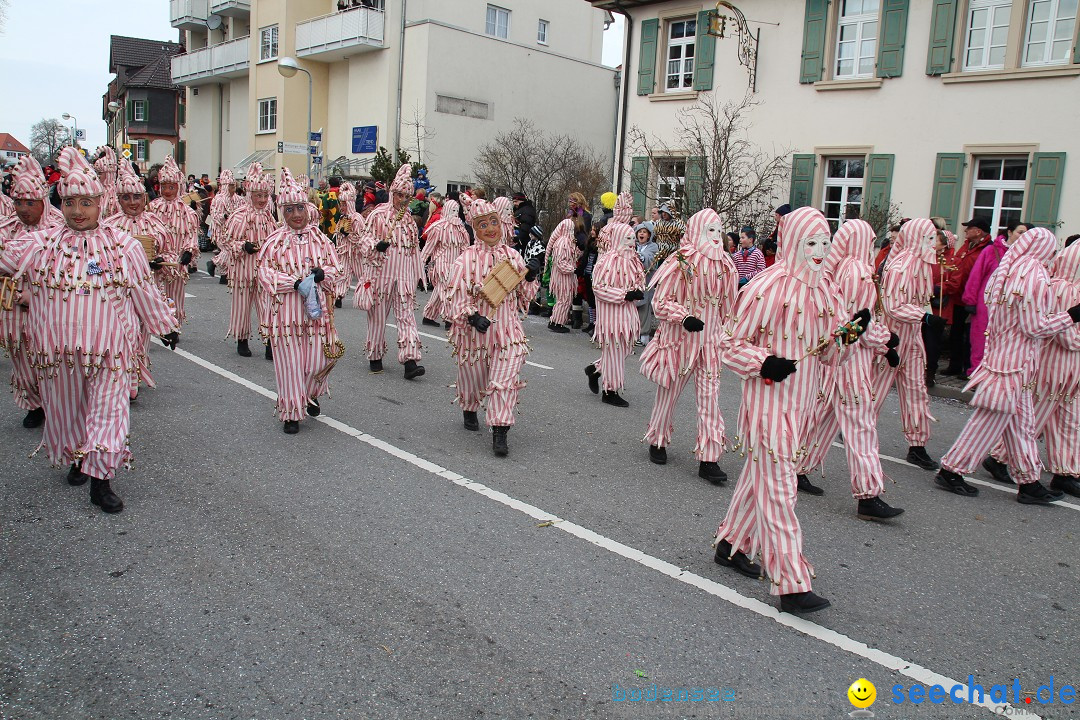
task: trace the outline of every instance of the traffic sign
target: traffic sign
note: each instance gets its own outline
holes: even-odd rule
[[[123,143],[122,146],[123,149],[127,150],[131,147],[129,143]]]
[[[322,132],[310,132],[310,142],[322,142]]]
[[[377,148],[378,126],[361,126],[352,128],[352,152],[357,154],[364,153],[375,153]]]
[[[317,155],[312,158],[312,163],[317,165],[322,163],[323,161],[323,156],[319,155]]]
[[[75,139],[78,141],[86,141],[86,133],[85,129],[75,129]]]
[[[124,158],[129,160],[132,156],[131,150],[126,147],[125,148],[121,154]]]
[[[309,146],[309,151],[312,156],[318,155],[317,154],[317,147],[315,146]]]
[[[306,154],[310,152],[308,145],[301,143],[278,142],[278,152],[285,154]]]

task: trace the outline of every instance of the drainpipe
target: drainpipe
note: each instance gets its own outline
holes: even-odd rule
[[[401,5],[401,14],[399,48],[399,54],[397,84],[396,117],[394,132],[394,146],[393,150],[396,156],[396,151],[400,146],[400,138],[402,115],[403,78],[404,62],[404,48],[407,12],[407,0],[402,0]]]
[[[628,11],[624,8],[619,0],[615,0],[614,5],[617,11],[624,16],[626,23],[624,58],[622,73],[623,85],[621,93],[621,109],[617,118],[617,135],[618,149],[615,184],[617,193],[622,191],[624,164],[626,130],[625,126],[628,112],[628,108],[631,48],[633,39],[633,20]]]
[[[218,152],[219,156],[218,175],[220,176],[221,171],[224,166],[223,143],[224,123],[223,83],[217,82],[219,111],[218,123],[219,127],[218,138]]]

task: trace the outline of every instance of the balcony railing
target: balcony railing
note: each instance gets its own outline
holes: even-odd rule
[[[225,78],[240,77],[247,73],[249,65],[249,35],[191,52],[178,55],[172,58],[172,75],[174,84],[197,85],[212,82]]]
[[[172,27],[185,30],[205,29],[205,22],[208,15],[208,0],[170,0],[170,18]]]
[[[211,0],[210,5],[210,10],[213,14],[238,17],[246,16],[250,14],[251,8],[251,4],[250,0]]]
[[[296,53],[298,57],[303,57],[322,62],[336,61],[359,52],[370,51],[383,48],[385,16],[381,10],[362,7],[331,14],[296,24]]]

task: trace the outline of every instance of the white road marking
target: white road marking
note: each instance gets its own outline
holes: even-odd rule
[[[185,292],[185,298],[194,298],[197,296]]]
[[[956,680],[899,657],[871,647],[848,636],[794,615],[779,612],[775,607],[757,599],[748,597],[725,585],[682,569],[675,565],[607,537],[470,479],[387,442],[325,415],[313,419],[374,448],[439,477],[524,514],[540,522],[552,522],[552,527],[725,601],[755,614],[907,677],[928,687],[937,684],[947,689],[957,685],[962,687],[962,697],[967,695],[967,686]],[[176,349],[175,354],[267,398],[276,399],[276,393],[182,349]],[[998,715],[1018,713],[1010,703],[984,702],[970,703],[983,707]],[[1024,718],[1042,720],[1040,716],[1025,709]]]
[[[447,338],[435,335],[418,330],[418,335],[446,343],[449,342]],[[554,370],[554,368],[544,365],[526,360],[525,364],[541,369],[550,370]],[[397,329],[397,325],[390,323],[386,323],[386,326]]]

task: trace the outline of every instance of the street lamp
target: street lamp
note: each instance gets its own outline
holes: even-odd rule
[[[107,106],[107,109],[111,112],[110,132],[113,136],[110,140],[110,142],[115,142],[115,138],[116,130],[115,126],[117,113],[121,110],[121,105],[115,101],[110,101]],[[123,139],[126,144],[126,131],[125,131]]]
[[[295,58],[288,56],[283,56],[278,59],[277,64],[277,68],[280,75],[286,78],[294,77],[298,71],[306,74],[309,82],[308,116],[307,135],[304,145],[307,158],[307,175],[310,188],[311,176],[311,159],[310,144],[311,140],[313,92],[313,81],[311,73],[305,69],[299,66],[298,62]]]
[[[62,116],[63,119],[72,121],[73,126],[73,130],[71,140],[71,144],[73,148],[75,145],[75,137],[77,134],[77,120],[74,116],[70,114],[65,112]]]

